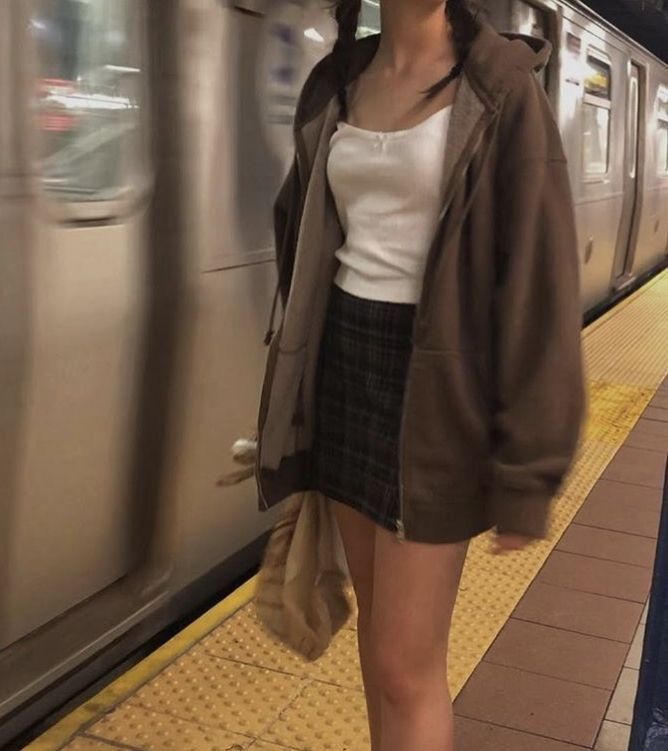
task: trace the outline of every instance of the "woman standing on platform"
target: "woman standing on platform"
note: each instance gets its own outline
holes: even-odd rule
[[[453,751],[453,712],[444,669],[449,627],[469,539],[493,528],[497,552],[518,550],[545,534],[550,503],[574,457],[583,404],[577,248],[571,194],[561,139],[544,92],[534,74],[549,58],[549,45],[541,40],[499,35],[475,15],[465,0],[381,0],[382,34],[356,40],[361,0],[339,0],[335,9],[340,33],[333,53],[315,67],[301,94],[295,122],[296,158],[276,203],[275,221],[283,320],[272,342],[260,412],[258,479],[263,509],[302,489],[319,490],[334,503],[359,606],[358,635],[373,751]]]

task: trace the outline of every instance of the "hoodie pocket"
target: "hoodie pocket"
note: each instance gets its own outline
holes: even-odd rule
[[[297,434],[300,422],[298,418],[302,411],[300,400],[307,350],[305,346],[297,350],[287,352],[279,349],[276,355],[266,406],[266,414],[261,430],[259,463],[262,468],[277,470],[284,457],[297,452]]]
[[[430,351],[418,350],[415,354],[405,406],[405,437],[404,458],[406,462],[405,473],[412,487],[419,490],[418,496],[425,498],[446,493],[465,495],[478,488],[487,465],[489,450],[489,409],[483,392],[480,361],[474,352]]]

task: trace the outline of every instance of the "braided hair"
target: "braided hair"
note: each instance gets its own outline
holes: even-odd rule
[[[332,52],[333,61],[336,73],[338,86],[337,92],[341,113],[341,118],[346,121],[348,117],[348,105],[346,88],[348,83],[353,48],[355,43],[362,5],[362,0],[337,0],[335,11],[335,18],[338,25],[338,36]]]
[[[338,26],[338,35],[332,54],[338,85],[337,93],[342,119],[346,120],[348,116],[347,85],[349,81],[353,47],[354,47],[362,4],[362,0],[336,0],[335,16]],[[469,0],[447,0],[445,11],[453,31],[453,40],[457,57],[457,62],[453,69],[443,78],[430,87],[425,93],[428,99],[435,97],[460,75],[477,33],[477,14],[472,10]]]

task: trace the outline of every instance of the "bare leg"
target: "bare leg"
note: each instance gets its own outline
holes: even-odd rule
[[[376,525],[360,513],[343,504],[334,502],[334,507],[346,554],[358,605],[357,638],[366,699],[371,739],[371,751],[380,751],[380,694],[373,675],[370,654],[371,612],[373,593],[374,548],[376,532]]]
[[[376,534],[371,636],[373,660],[372,672],[378,682],[381,695],[381,751],[454,751],[453,709],[447,681],[447,647],[452,614],[468,544],[434,545],[399,541],[388,531],[378,528]]]

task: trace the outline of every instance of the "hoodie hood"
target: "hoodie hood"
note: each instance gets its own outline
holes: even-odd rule
[[[498,105],[508,91],[528,73],[541,71],[547,64],[553,47],[547,40],[514,33],[498,33],[489,24],[482,24],[464,69],[478,94],[488,100],[488,104]]]
[[[518,79],[524,77],[527,72],[539,71],[547,65],[552,49],[551,44],[545,40],[515,33],[498,33],[488,22],[480,21],[478,33],[464,66],[463,74],[468,77],[475,91],[489,109],[498,109],[500,102]],[[336,73],[331,54],[327,56],[315,66],[304,87],[296,113],[294,126],[298,129],[321,112],[336,94],[338,85]],[[358,40],[355,45],[348,84],[352,83],[367,67],[378,49],[381,34],[374,34]]]

